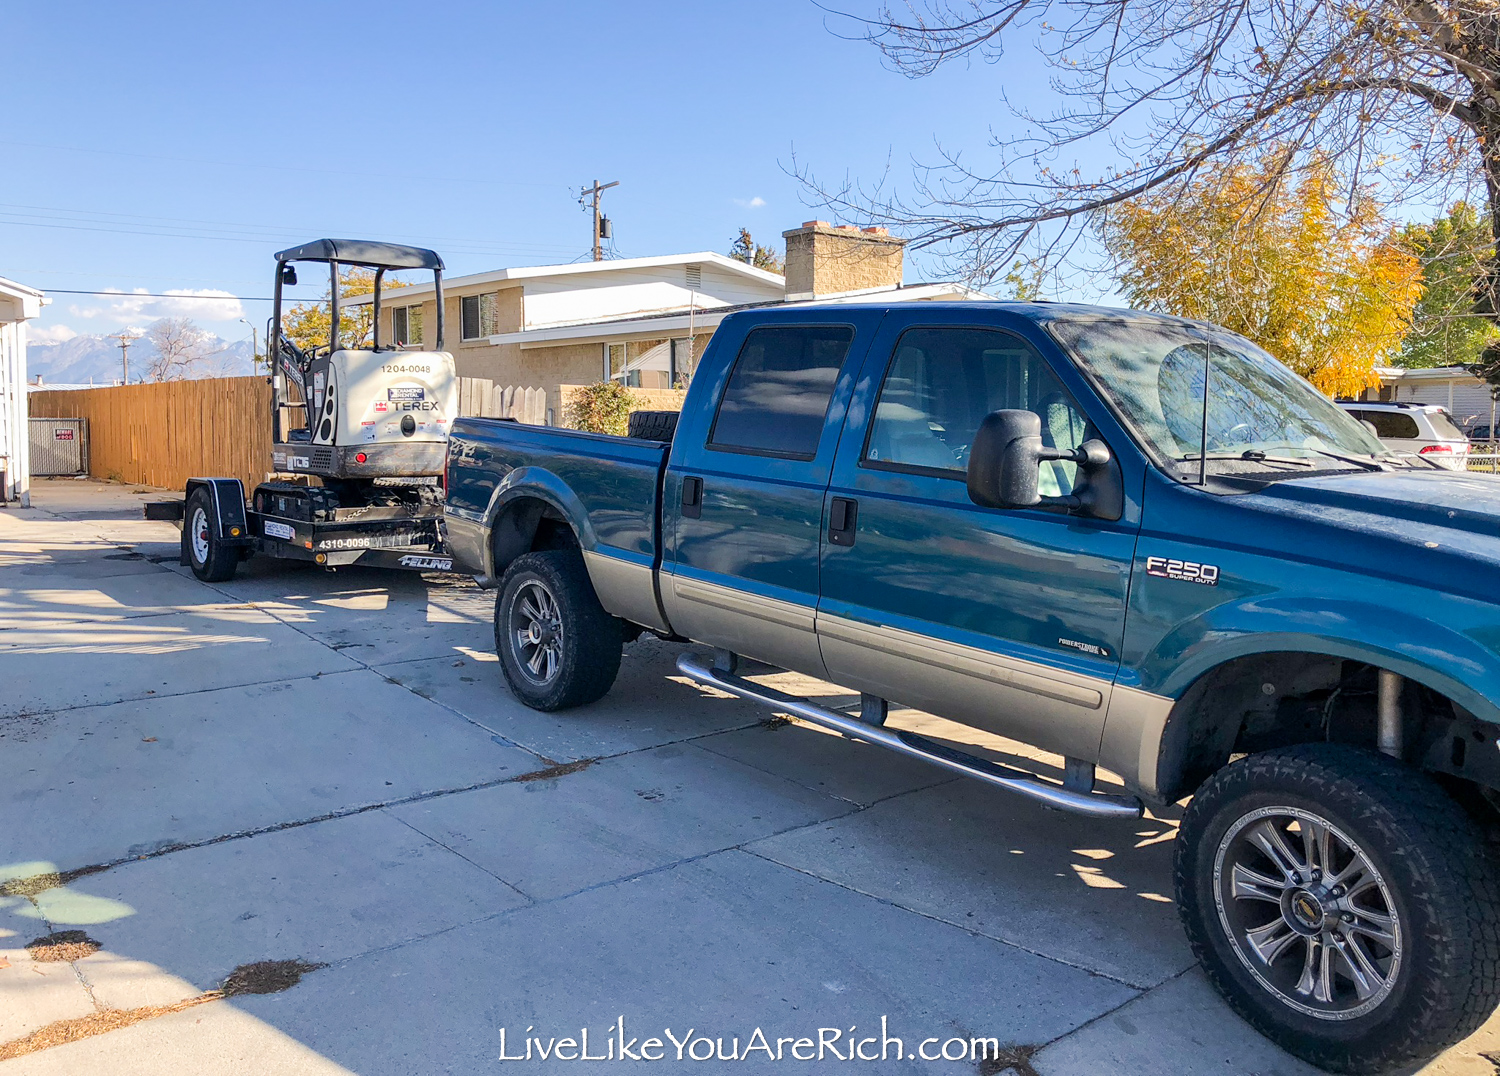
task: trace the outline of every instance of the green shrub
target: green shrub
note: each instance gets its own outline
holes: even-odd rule
[[[622,436],[626,435],[632,400],[626,388],[617,381],[593,383],[574,394],[566,409],[565,422],[578,430]]]

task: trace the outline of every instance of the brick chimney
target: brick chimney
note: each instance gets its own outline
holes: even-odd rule
[[[808,221],[799,228],[782,233],[786,243],[786,296],[787,300],[806,299],[833,294],[881,288],[894,288],[902,282],[904,240],[890,236],[885,227],[860,228],[852,225],[835,226],[823,221]]]

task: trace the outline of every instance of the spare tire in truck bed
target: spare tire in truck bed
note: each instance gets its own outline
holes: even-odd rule
[[[680,413],[676,411],[648,410],[637,410],[629,413],[627,431],[630,438],[667,442],[673,441]]]

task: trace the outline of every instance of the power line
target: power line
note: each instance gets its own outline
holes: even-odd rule
[[[90,223],[123,226],[174,228],[185,232],[190,225],[203,225],[245,233],[254,236],[280,237],[318,232],[329,233],[325,224],[313,228],[288,225],[269,225],[188,218],[178,218],[63,207],[52,207],[24,204],[0,203],[0,212],[7,216],[27,218],[45,223],[55,220],[61,225]],[[565,248],[549,244],[539,244],[482,239],[388,233],[391,238],[414,238],[433,243],[483,247],[506,247],[521,251],[528,250],[557,252]],[[67,214],[62,217],[49,217],[48,214]],[[347,232],[352,229],[331,229]]]
[[[70,294],[107,296],[121,298],[155,298],[213,300],[221,301],[228,299],[269,302],[274,300],[270,297],[258,297],[221,294],[191,294],[169,293],[126,292],[115,290],[93,290],[48,288],[43,290],[48,294]],[[327,302],[327,299],[292,299],[288,301],[300,303]]]
[[[0,225],[76,230],[116,234],[139,235],[220,242],[227,241],[265,245],[278,235],[284,240],[294,240],[303,233],[284,232],[255,237],[196,234],[183,231],[166,231],[124,227],[101,227],[100,224],[113,224],[125,222],[102,221],[93,224],[81,223],[0,219]],[[427,240],[456,253],[471,256],[537,255],[558,252],[566,249],[539,247],[527,249],[517,245],[512,250],[475,248],[454,250],[450,242]],[[493,247],[502,248],[507,244],[495,243]]]
[[[247,167],[301,174],[313,173],[353,176],[368,179],[368,173],[361,171],[274,165],[248,160],[229,162],[203,158],[167,156],[124,151],[96,149],[9,140],[0,140],[0,144],[51,150],[213,166],[238,170]],[[561,184],[489,179],[474,179],[456,176],[428,176],[405,174],[383,173],[381,178],[428,182],[453,182],[495,186],[520,186],[553,189],[566,189],[566,185]]]

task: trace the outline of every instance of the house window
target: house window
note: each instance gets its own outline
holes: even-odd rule
[[[686,281],[686,287],[691,290],[701,290],[702,286],[702,268],[701,264],[687,264],[685,273]]]
[[[394,342],[399,345],[413,345],[422,343],[422,307],[417,305],[392,308],[392,330]]]
[[[605,344],[605,379],[618,381],[627,387],[654,389],[671,389],[674,377],[672,342],[667,339]]]
[[[464,296],[461,300],[461,317],[462,339],[466,341],[482,339],[499,333],[497,303],[498,295],[493,293],[474,296]]]

